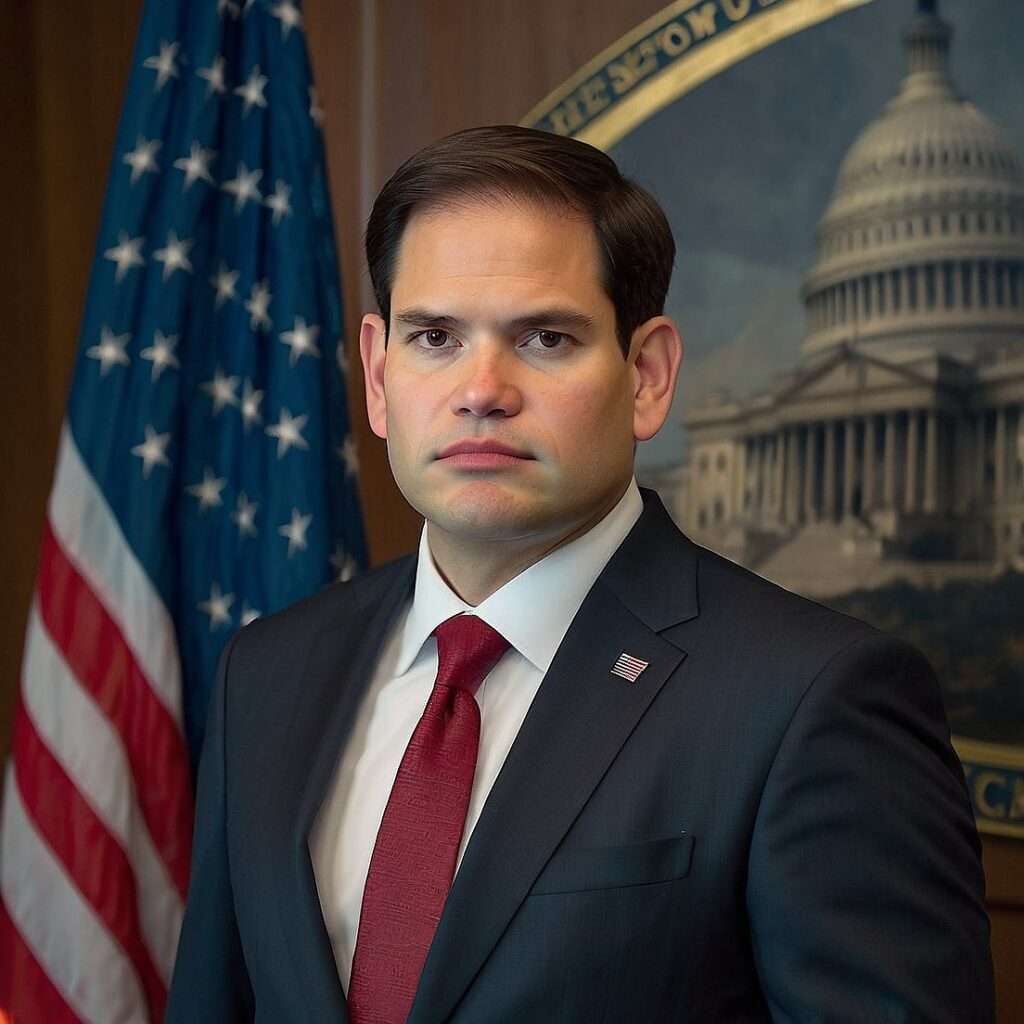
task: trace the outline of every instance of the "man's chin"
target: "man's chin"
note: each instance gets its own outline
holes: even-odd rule
[[[505,488],[475,486],[442,503],[430,503],[418,510],[427,521],[450,536],[469,542],[525,540],[550,531],[553,527],[550,510],[536,495],[526,496]]]

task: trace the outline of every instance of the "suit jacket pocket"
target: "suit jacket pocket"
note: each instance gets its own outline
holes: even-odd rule
[[[624,846],[572,848],[555,853],[531,889],[531,895],[563,893],[649,884],[683,877],[689,872],[694,840],[692,835],[683,834]]]

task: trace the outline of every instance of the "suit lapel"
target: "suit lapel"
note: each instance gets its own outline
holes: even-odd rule
[[[336,769],[338,758],[353,724],[362,697],[374,671],[377,656],[392,620],[409,596],[414,578],[415,558],[398,562],[385,573],[378,587],[355,604],[340,608],[337,622],[322,630],[315,638],[301,673],[298,700],[287,726],[289,747],[295,754],[285,785],[285,800],[295,816],[288,861],[289,877],[274,887],[278,895],[281,927],[308,1004],[334,1020],[347,1021],[344,996],[321,908],[308,845],[309,834]]]
[[[539,874],[656,695],[687,655],[658,633],[697,614],[694,552],[692,545],[677,532],[655,496],[645,493],[645,512],[589,593],[549,669],[485,804],[448,897],[421,979],[408,1024],[435,1024],[447,1018],[490,953]],[[623,652],[650,664],[633,684],[611,673],[612,667]]]

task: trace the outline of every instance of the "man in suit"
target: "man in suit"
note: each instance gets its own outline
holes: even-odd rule
[[[657,203],[591,146],[526,129],[506,127],[467,130],[428,147],[401,167],[379,195],[367,228],[367,255],[381,313],[364,316],[360,339],[369,414],[403,494],[426,519],[418,554],[334,587],[238,633],[223,657],[200,774],[192,882],[170,999],[168,1021],[539,1022],[991,1022],[992,977],[978,840],[934,676],[920,653],[866,625],[787,592],[689,541],[633,478],[634,442],[652,437],[668,415],[683,351],[677,328],[662,312],[674,257],[672,234]]]

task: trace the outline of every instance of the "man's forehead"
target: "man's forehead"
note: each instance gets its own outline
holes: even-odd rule
[[[392,285],[393,299],[397,303],[405,292],[429,288],[482,285],[492,280],[525,293],[536,292],[536,300],[571,305],[573,296],[602,292],[600,252],[592,225],[580,214],[564,207],[556,209],[524,200],[469,199],[417,211],[407,225],[398,248]]]

